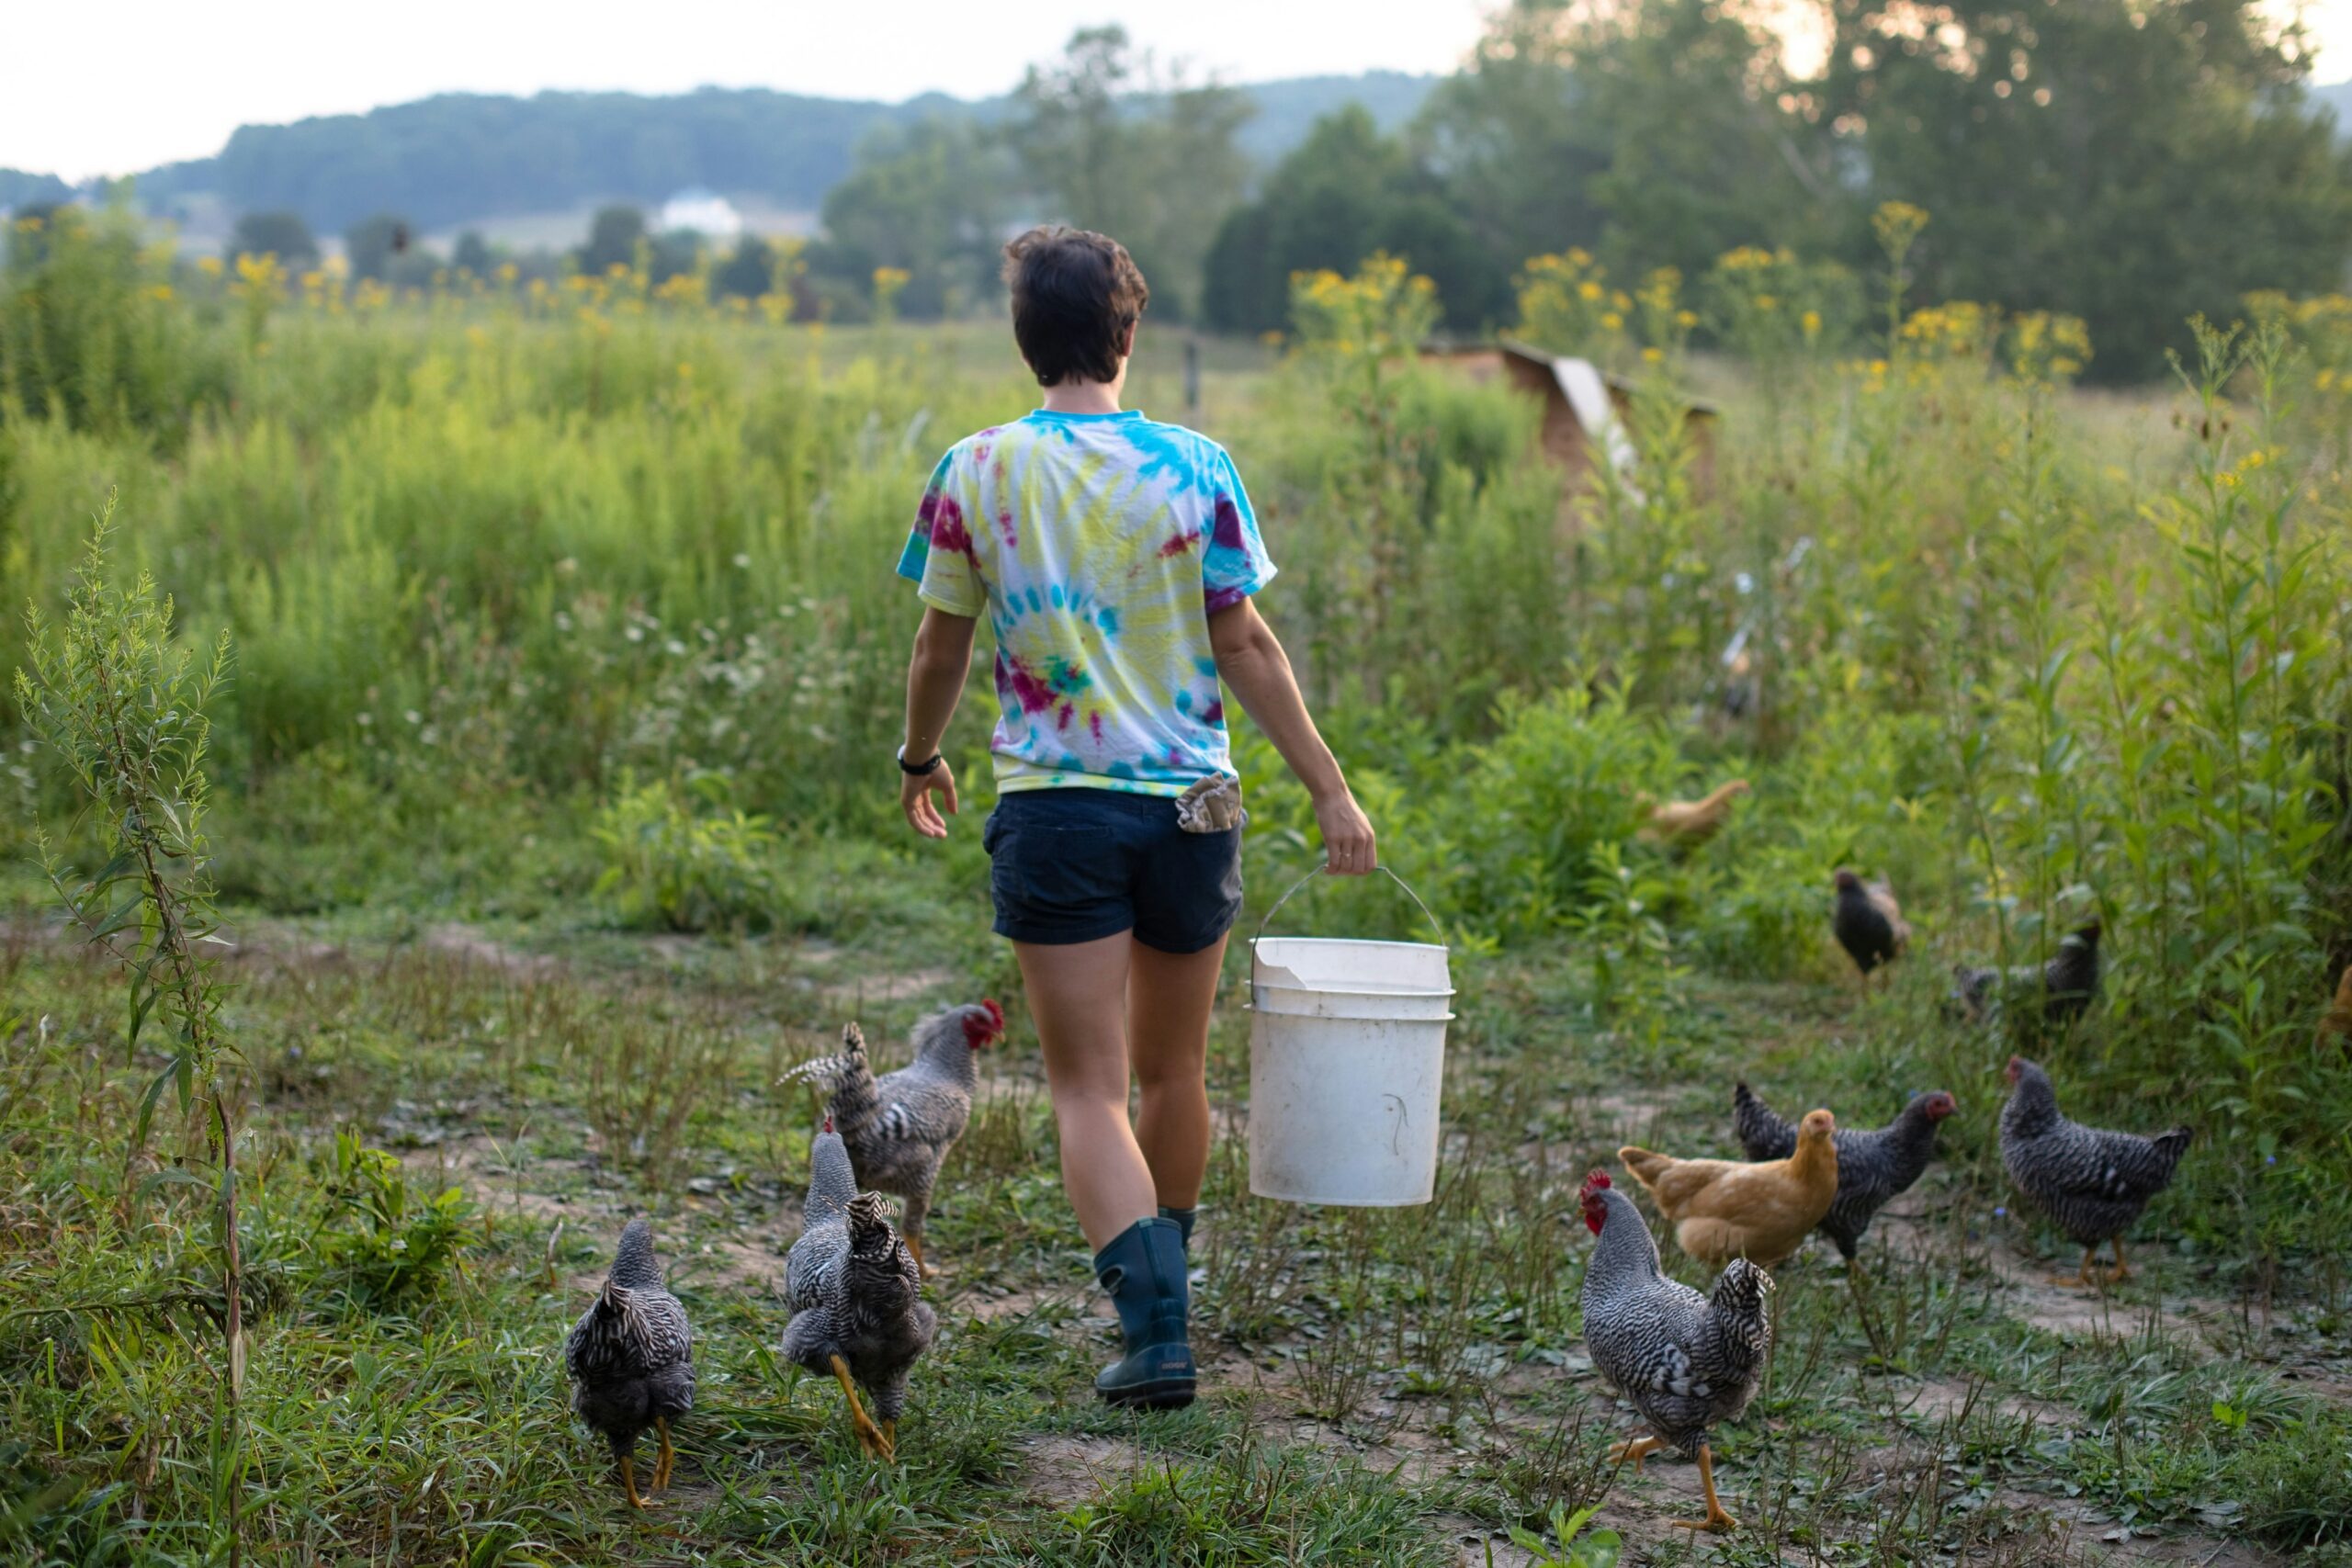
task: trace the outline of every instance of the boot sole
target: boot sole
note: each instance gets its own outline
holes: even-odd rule
[[[1165,1410],[1184,1408],[1195,1401],[1196,1379],[1186,1378],[1161,1380],[1115,1390],[1097,1389],[1098,1397],[1114,1407]]]

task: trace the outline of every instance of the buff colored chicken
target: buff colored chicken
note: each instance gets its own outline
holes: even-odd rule
[[[1674,1226],[1677,1244],[1691,1258],[1719,1267],[1738,1257],[1769,1269],[1794,1254],[1826,1216],[1837,1196],[1838,1177],[1835,1117],[1826,1109],[1815,1109],[1802,1118],[1794,1152],[1785,1159],[1749,1163],[1722,1159],[1679,1159],[1629,1145],[1618,1151],[1622,1164],[1651,1193],[1662,1214]]]
[[[2347,964],[2340,978],[2333,1003],[2321,1019],[2315,1035],[2315,1044],[2324,1048],[2333,1040],[2342,1046],[2352,1047],[2352,964]]]
[[[1644,841],[1676,847],[1694,847],[1712,840],[1728,822],[1735,798],[1749,793],[1750,785],[1745,779],[1732,779],[1696,801],[1669,801],[1651,806],[1647,825],[1635,836]]]

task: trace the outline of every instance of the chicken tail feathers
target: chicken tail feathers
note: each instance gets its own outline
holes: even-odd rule
[[[1657,1180],[1679,1162],[1672,1156],[1663,1155],[1634,1145],[1624,1145],[1618,1150],[1618,1156],[1622,1164],[1645,1187],[1654,1188]]]
[[[1709,1299],[1712,1311],[1758,1359],[1770,1347],[1770,1320],[1765,1303],[1776,1287],[1769,1272],[1742,1257],[1728,1261],[1711,1292]]]
[[[1755,1096],[1745,1081],[1736,1083],[1734,1097],[1735,1133],[1749,1161],[1759,1161],[1786,1158],[1793,1153],[1797,1140],[1796,1130]]]
[[[874,1097],[872,1070],[866,1056],[862,1031],[854,1021],[844,1025],[842,1053],[804,1062],[787,1070],[781,1082],[806,1082],[831,1105],[834,1117],[847,1126],[859,1120],[854,1113],[863,1102],[870,1102]],[[863,1087],[864,1095],[849,1092]]]

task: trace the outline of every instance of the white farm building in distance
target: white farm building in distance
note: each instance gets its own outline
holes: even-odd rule
[[[657,232],[691,231],[717,240],[733,240],[741,236],[745,225],[741,215],[733,204],[721,195],[701,187],[687,187],[673,194],[662,206],[655,227]]]

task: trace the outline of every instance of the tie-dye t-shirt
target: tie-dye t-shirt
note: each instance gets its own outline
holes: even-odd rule
[[[1076,785],[1173,796],[1206,774],[1231,772],[1222,695],[1208,635],[1208,615],[1257,592],[1275,575],[1231,457],[1208,437],[1132,412],[1074,415],[1040,410],[1010,425],[981,431],[953,446],[933,471],[897,570],[918,583],[923,602],[958,616],[988,615],[996,637],[995,683],[1003,712],[990,742],[1000,792]]]

